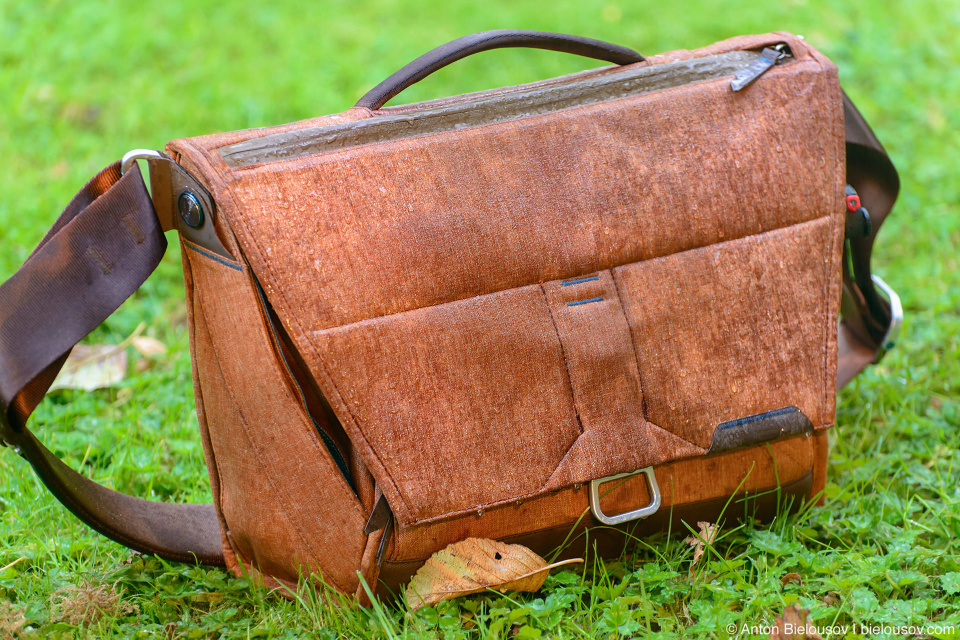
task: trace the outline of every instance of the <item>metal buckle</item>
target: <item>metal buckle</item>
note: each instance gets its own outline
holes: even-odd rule
[[[891,319],[885,334],[878,350],[874,363],[879,362],[886,352],[894,347],[901,331],[903,320],[903,313],[901,301],[897,293],[877,275],[872,275],[872,280],[887,300],[890,307]]]
[[[589,498],[591,511],[594,517],[601,522],[608,525],[613,525],[650,516],[659,510],[661,503],[661,495],[652,466],[637,471],[619,474],[591,481]],[[604,483],[633,476],[642,472],[646,476],[648,490],[651,496],[651,502],[646,506],[636,510],[610,516],[605,515],[600,508],[599,486]]]

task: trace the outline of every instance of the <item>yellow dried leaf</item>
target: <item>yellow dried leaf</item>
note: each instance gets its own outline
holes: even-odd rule
[[[406,589],[406,601],[411,610],[461,596],[485,591],[492,588],[502,592],[509,590],[535,592],[541,588],[550,570],[555,567],[584,561],[580,559],[572,559],[548,565],[545,560],[522,545],[511,545],[487,539],[469,538],[464,541],[452,544],[430,557],[413,578]]]
[[[138,336],[131,339],[132,346],[144,357],[149,358],[165,355],[167,351],[166,345],[157,339],[145,336]]]
[[[125,345],[91,345],[81,344],[74,347],[60,372],[49,390],[70,389],[89,391],[110,387],[124,379],[127,368],[127,357]]]
[[[689,572],[691,578],[695,575],[694,569],[697,563],[703,554],[705,544],[712,545],[714,542],[719,529],[718,525],[702,521],[698,522],[699,532],[699,536],[688,536],[685,541],[689,545],[694,546],[694,556],[691,562]]]

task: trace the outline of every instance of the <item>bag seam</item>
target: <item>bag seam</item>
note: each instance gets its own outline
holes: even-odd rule
[[[573,385],[572,376],[565,348],[561,337],[548,299],[542,282],[539,288],[558,343],[564,364],[567,378],[567,386],[575,416],[576,422],[580,435],[584,435],[584,429]],[[558,466],[566,456],[566,452],[558,463]],[[579,437],[571,443],[571,448]]]

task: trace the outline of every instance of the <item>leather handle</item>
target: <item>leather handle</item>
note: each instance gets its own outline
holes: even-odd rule
[[[632,49],[598,40],[557,33],[520,30],[492,30],[473,34],[456,39],[432,50],[406,65],[373,88],[358,101],[355,106],[376,110],[405,89],[445,66],[476,53],[501,48],[534,48],[568,53],[622,65],[643,61],[644,57]]]

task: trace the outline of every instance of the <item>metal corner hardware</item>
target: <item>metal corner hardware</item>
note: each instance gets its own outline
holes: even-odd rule
[[[216,221],[217,209],[213,198],[197,179],[165,153],[146,149],[135,149],[125,154],[121,161],[121,173],[126,173],[137,160],[147,160],[149,167],[149,180],[151,196],[158,219],[164,231],[175,230],[186,240],[224,258],[234,261],[234,257],[225,247],[216,232]]]

